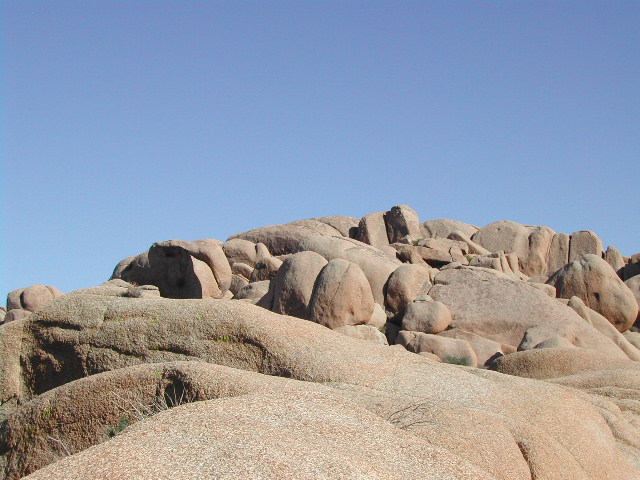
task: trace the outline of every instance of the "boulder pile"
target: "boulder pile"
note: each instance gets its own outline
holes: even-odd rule
[[[421,221],[416,211],[405,204],[359,218],[333,215],[260,228],[222,240],[171,240],[154,243],[147,252],[121,260],[106,283],[65,294],[51,286],[35,285],[10,292],[0,320],[0,466],[6,478],[273,478],[640,479],[640,335],[637,331],[640,291],[640,254],[625,258],[614,246],[605,249],[595,232],[556,233],[548,227],[499,221],[482,228],[449,219]]]

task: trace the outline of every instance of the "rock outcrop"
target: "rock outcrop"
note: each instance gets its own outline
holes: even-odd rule
[[[625,258],[614,246],[605,250],[595,232],[557,233],[547,227],[500,221],[481,228],[447,219],[420,221],[417,212],[407,205],[357,218],[343,216],[323,217],[260,228],[219,240],[157,242],[145,253],[120,261],[109,282],[65,294],[40,284],[9,293],[7,309],[0,310],[0,469],[5,479],[158,478],[436,478],[514,480],[549,479],[640,479],[640,335],[632,325],[637,318],[640,295],[640,254]]]
[[[294,253],[298,250],[300,242],[309,237],[322,236],[339,236],[353,238],[357,232],[358,219],[344,216],[332,216],[330,217],[321,217],[291,222],[286,224],[263,227],[230,236],[227,242],[234,239],[241,239],[256,243],[263,243],[273,255],[280,255]]]
[[[153,244],[149,250],[139,255],[122,260],[116,267],[112,275],[111,279],[120,279],[141,285],[154,285],[158,287],[162,296],[172,298],[222,298],[231,285],[231,268],[224,253],[221,242],[211,239],[205,239],[192,242],[180,240],[170,240]]]
[[[638,305],[632,292],[604,259],[592,254],[587,254],[568,264],[552,276],[548,282],[556,288],[558,297],[569,298],[576,296],[582,299],[587,306],[605,317],[621,332],[628,330],[636,320],[638,313]]]

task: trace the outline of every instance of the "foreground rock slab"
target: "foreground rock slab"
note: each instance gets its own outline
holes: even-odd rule
[[[194,440],[189,431],[204,434],[214,428],[210,422],[215,420],[226,441],[237,442],[239,460],[214,458],[214,463],[230,472],[251,468],[264,469],[266,478],[304,478],[304,465],[282,463],[281,471],[274,462],[262,465],[256,451],[264,451],[271,460],[269,447],[255,444],[261,417],[267,424],[284,426],[273,440],[285,450],[291,445],[293,459],[317,459],[334,468],[317,434],[311,433],[307,443],[294,425],[288,438],[286,415],[299,415],[300,429],[308,416],[310,432],[324,424],[323,434],[334,436],[330,455],[340,455],[333,446],[345,441],[340,429],[351,432],[350,438],[361,439],[362,424],[369,425],[366,444],[387,444],[392,450],[396,440],[414,450],[388,423],[451,453],[474,465],[476,477],[453,476],[449,478],[484,478],[480,471],[502,480],[539,478],[588,479],[639,478],[627,459],[636,451],[622,453],[612,429],[621,429],[630,422],[612,407],[613,422],[603,417],[600,409],[585,395],[578,396],[569,389],[487,371],[440,364],[397,347],[389,347],[344,336],[312,322],[283,316],[244,302],[228,300],[179,300],[160,298],[128,298],[94,295],[70,294],[55,300],[28,320],[18,320],[0,327],[0,338],[6,353],[0,368],[3,416],[10,416],[22,404],[68,382],[102,372],[144,363],[196,360],[326,385],[349,392],[349,398],[365,397],[372,407],[393,395],[395,409],[380,420],[345,401],[308,399],[296,394],[222,403],[223,407],[179,407],[137,425],[127,434],[48,467],[32,478],[75,478],[88,470],[96,478],[118,465],[116,458],[127,458],[126,467],[135,468],[137,457],[152,475],[163,471],[163,454],[172,448],[183,453],[182,445],[201,446],[204,453],[221,447],[222,440]],[[364,455],[356,445],[345,448],[347,471],[335,470],[340,474],[360,478],[396,478],[381,466],[369,464],[379,460],[375,453]],[[250,462],[242,449],[243,440],[255,453]],[[189,449],[197,462],[199,448]],[[185,469],[190,474],[180,478],[202,478]],[[193,423],[194,429],[176,427]],[[383,468],[379,477],[372,468]],[[327,411],[335,412],[334,424]],[[210,418],[203,410],[215,412]],[[252,418],[253,410],[262,414]]]
[[[101,479],[124,478],[151,479],[165,478],[182,479],[208,478],[319,479],[412,479],[437,478],[487,480],[495,478],[452,454],[397,428],[361,407],[328,396],[320,397],[293,390],[275,394],[249,395],[233,398],[192,403],[159,414],[133,426],[119,437],[74,456],[60,461],[27,477],[31,479]]]

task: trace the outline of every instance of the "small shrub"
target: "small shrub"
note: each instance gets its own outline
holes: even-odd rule
[[[125,290],[121,293],[120,294],[121,297],[132,298],[142,298],[143,296],[143,289],[136,285],[131,285]]]
[[[62,457],[71,456],[71,452],[69,448],[67,446],[64,441],[57,437],[51,436],[47,436],[47,439],[57,445],[59,451],[58,453],[58,457]]]
[[[123,416],[115,427],[110,428],[107,434],[111,438],[115,437],[116,435],[120,433],[128,427],[130,422],[130,418],[127,416]]]
[[[451,356],[446,356],[443,360],[444,363],[452,364],[456,365],[471,366],[471,362],[468,358],[456,356],[454,355],[449,355]]]
[[[185,387],[181,382],[173,383],[166,387],[161,397],[156,398],[153,402],[146,404],[139,401],[133,401],[122,397],[115,393],[111,393],[118,400],[118,407],[125,415],[120,420],[117,426],[110,428],[107,435],[111,438],[125,430],[132,422],[142,420],[161,412],[180,405],[196,401],[197,400],[186,391]],[[154,372],[156,373],[162,375],[162,372]]]

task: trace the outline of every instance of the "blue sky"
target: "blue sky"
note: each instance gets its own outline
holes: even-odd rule
[[[104,282],[120,259],[146,250],[153,242],[169,239],[225,238],[240,231],[309,217],[342,214],[358,217],[405,202],[417,210],[422,219],[451,218],[482,226],[501,219],[548,226],[564,233],[590,228],[627,255],[640,251],[640,212],[638,208],[638,170],[640,163],[640,3],[607,1],[421,1],[21,1],[2,3],[2,256],[0,293],[40,282],[68,291]]]

